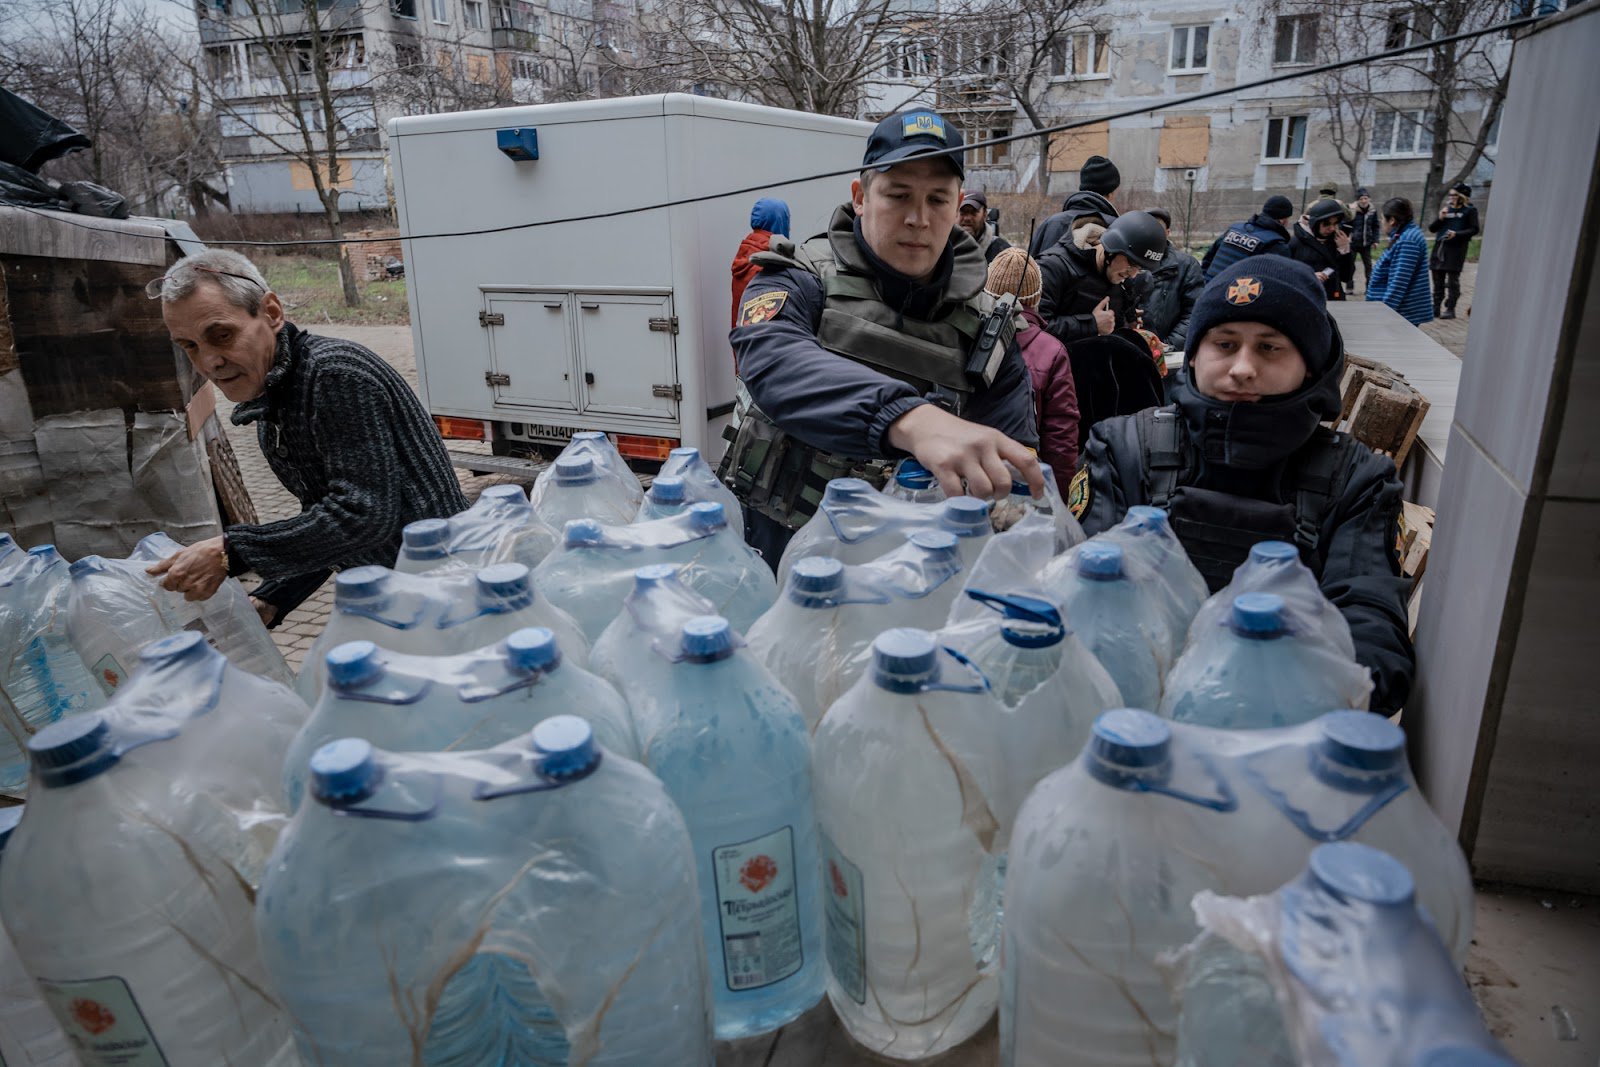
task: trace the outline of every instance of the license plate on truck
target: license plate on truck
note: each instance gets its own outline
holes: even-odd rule
[[[527,438],[534,441],[565,445],[569,442],[576,431],[572,428],[545,424],[538,424],[530,423],[525,425]]]

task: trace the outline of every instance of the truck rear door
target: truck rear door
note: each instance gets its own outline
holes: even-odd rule
[[[489,337],[491,368],[487,380],[494,394],[494,404],[534,408],[554,413],[576,414],[582,395],[574,378],[571,354],[575,347],[575,333],[570,294],[560,291],[538,292],[488,291],[484,293],[483,321]]]
[[[675,345],[677,326],[670,291],[612,292],[575,292],[578,365],[582,378],[583,399],[581,406],[585,413],[676,421],[681,395],[677,373]]]

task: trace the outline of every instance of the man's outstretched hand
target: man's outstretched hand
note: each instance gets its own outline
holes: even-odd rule
[[[162,588],[183,593],[187,601],[207,600],[216,593],[227,576],[228,562],[223,537],[218,536],[181,549],[170,557],[147,568],[147,574],[161,578]]]
[[[1036,499],[1044,493],[1043,475],[1034,452],[996,430],[960,418],[932,404],[923,404],[902,415],[889,426],[887,437],[890,444],[912,455],[935,476],[947,497],[967,494],[982,498],[1002,499],[1009,494],[1012,479],[1007,462],[1022,475]]]

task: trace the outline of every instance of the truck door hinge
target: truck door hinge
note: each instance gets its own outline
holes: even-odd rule
[[[652,389],[652,397],[668,399],[679,401],[683,400],[681,384],[653,384]]]
[[[512,381],[508,374],[492,372],[485,372],[485,380],[487,385],[491,387],[510,386]]]
[[[505,317],[503,313],[494,313],[480,310],[478,314],[478,320],[481,327],[498,326],[505,326]]]
[[[677,316],[669,317],[653,317],[648,320],[649,330],[656,332],[663,332],[675,335],[679,333],[679,321]]]

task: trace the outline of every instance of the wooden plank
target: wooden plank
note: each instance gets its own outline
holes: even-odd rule
[[[87,260],[112,261],[161,267],[170,260],[166,231],[158,222],[103,219],[78,214],[17,207],[0,206],[0,254],[5,254]]]
[[[225,527],[236,524],[256,524],[259,518],[238,464],[237,458],[226,435],[212,418],[206,437],[206,447],[222,523]]]
[[[1462,369],[1461,360],[1380,302],[1356,301],[1335,302],[1329,304],[1329,311],[1338,323],[1348,358],[1359,357],[1383,363],[1424,393],[1430,404],[1414,440],[1422,442],[1425,459],[1440,466],[1445,462],[1450,426],[1455,417],[1456,393]]]

